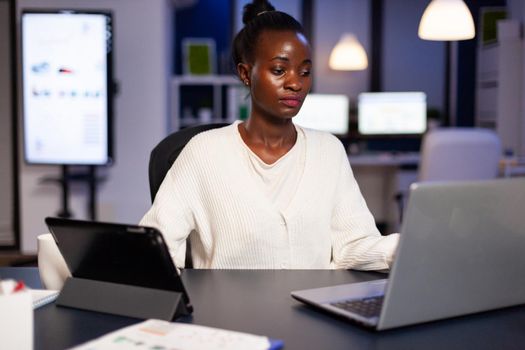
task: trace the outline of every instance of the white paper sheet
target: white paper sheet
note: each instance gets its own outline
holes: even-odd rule
[[[32,298],[32,304],[34,309],[36,309],[43,306],[56,300],[59,294],[59,291],[54,290],[34,289],[30,289],[30,291]]]
[[[148,349],[167,350],[202,350],[206,349],[229,350],[244,350],[248,349],[259,350],[266,350],[270,348],[270,342],[267,337],[190,324],[174,323],[158,320],[149,320],[121,329],[74,348],[74,350],[119,350],[132,348],[138,350]]]

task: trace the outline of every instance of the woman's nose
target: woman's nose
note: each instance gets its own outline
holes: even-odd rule
[[[302,82],[302,78],[299,74],[292,72],[288,75],[288,76],[285,83],[285,87],[294,91],[300,91],[302,88],[303,83]]]

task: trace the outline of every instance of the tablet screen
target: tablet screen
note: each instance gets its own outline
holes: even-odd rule
[[[159,289],[183,292],[187,303],[189,299],[181,280],[177,272],[162,235],[158,230],[149,227],[58,218],[46,218],[46,222],[64,258],[73,277]]]

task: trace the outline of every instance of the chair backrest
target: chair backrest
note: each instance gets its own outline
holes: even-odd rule
[[[502,153],[501,141],[495,132],[489,129],[473,128],[443,128],[429,131],[424,137],[422,146],[420,168],[417,181],[475,180],[479,180],[495,178],[498,174],[500,160]]]
[[[187,143],[196,135],[204,131],[221,127],[228,125],[228,123],[217,123],[213,124],[205,124],[187,128],[174,132],[166,137],[151,151],[149,163],[149,181],[151,199],[153,203],[156,194],[168,171]],[[190,240],[186,240],[185,268],[193,268]]]
[[[228,125],[228,123],[216,123],[214,124],[205,124],[187,128],[174,132],[166,137],[151,151],[149,163],[149,180],[151,200],[153,201],[158,190],[168,171],[186,144],[190,141],[192,137],[204,131],[221,127]]]

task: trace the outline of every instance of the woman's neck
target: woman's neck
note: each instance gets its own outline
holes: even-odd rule
[[[295,127],[290,119],[283,120],[282,122],[274,123],[258,118],[250,117],[247,121],[239,124],[239,131],[242,138],[246,145],[266,163],[269,164],[273,163],[287,153],[295,144],[297,137],[297,133]]]
[[[295,144],[296,136],[296,130],[290,118],[278,123],[272,123],[262,119],[250,117],[243,125],[250,143],[261,144],[271,148],[281,147]]]

